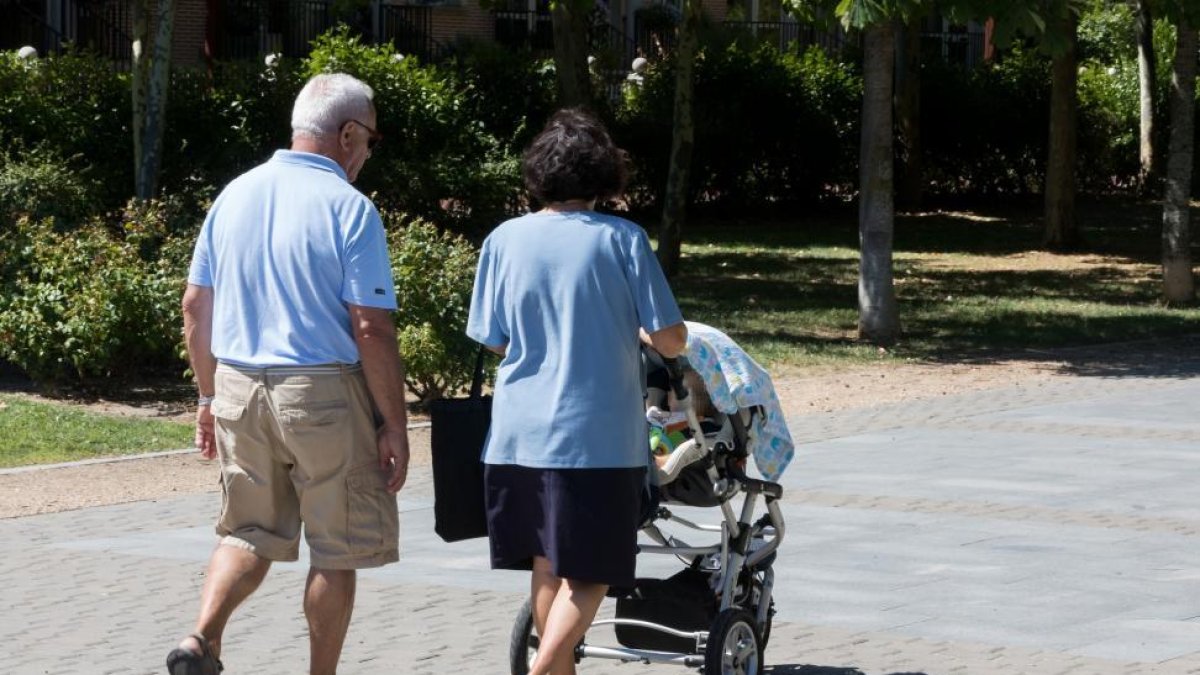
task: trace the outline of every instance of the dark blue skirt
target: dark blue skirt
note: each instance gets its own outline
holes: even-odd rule
[[[645,496],[646,468],[568,469],[541,469],[512,465],[489,465],[485,466],[486,506],[493,569],[531,570],[533,557],[542,556],[550,561],[555,575],[565,579],[626,587],[633,586],[636,566],[637,538]]]

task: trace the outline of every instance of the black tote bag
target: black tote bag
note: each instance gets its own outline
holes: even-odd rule
[[[431,405],[431,447],[435,504],[435,531],[446,543],[487,536],[482,452],[490,424],[492,397],[481,396],[483,377],[483,347],[477,356],[470,392],[468,398],[435,400]]]

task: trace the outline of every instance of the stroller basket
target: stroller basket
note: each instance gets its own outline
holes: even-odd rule
[[[666,579],[638,579],[636,586],[629,594],[616,600],[616,618],[645,621],[687,632],[708,631],[718,611],[716,597],[709,585],[708,575],[692,568],[687,568]],[[621,645],[635,649],[687,653],[695,652],[697,646],[696,641],[671,635],[662,631],[618,623],[615,627],[616,638]]]

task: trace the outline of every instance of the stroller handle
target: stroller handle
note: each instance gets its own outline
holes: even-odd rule
[[[664,364],[668,372],[670,385],[677,400],[681,402],[688,398],[688,391],[684,381],[684,372],[682,366],[677,358],[661,357]]]

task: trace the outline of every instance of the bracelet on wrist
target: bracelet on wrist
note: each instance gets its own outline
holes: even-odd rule
[[[211,405],[215,397],[216,396],[208,396],[200,395],[197,400],[197,405],[201,407]]]

